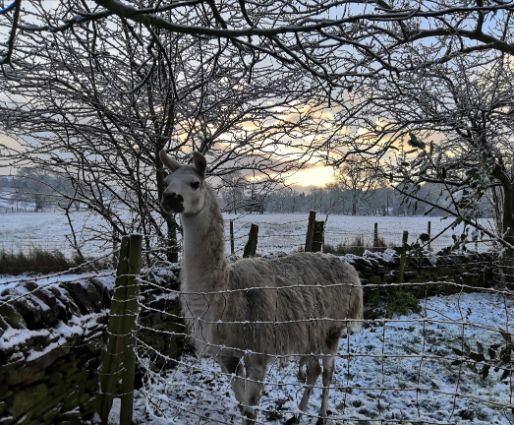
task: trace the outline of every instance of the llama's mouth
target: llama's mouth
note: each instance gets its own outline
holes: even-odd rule
[[[177,213],[181,213],[184,211],[184,207],[182,203],[180,202],[161,202],[161,207],[163,211],[169,214]]]
[[[178,213],[182,213],[184,210],[184,208],[182,204],[178,205],[172,205],[174,206],[167,205],[163,205],[161,204],[162,209],[167,213],[169,214]]]

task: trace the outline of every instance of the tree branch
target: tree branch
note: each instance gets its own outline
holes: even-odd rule
[[[14,8],[15,12],[14,13],[13,22],[8,42],[8,47],[7,52],[0,60],[0,65],[10,64],[12,55],[14,48],[14,44],[20,15],[21,3],[22,0],[16,0],[10,5],[4,9],[2,14]]]

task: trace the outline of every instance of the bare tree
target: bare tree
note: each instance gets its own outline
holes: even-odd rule
[[[366,161],[357,155],[348,155],[339,168],[337,174],[337,187],[341,189],[345,192],[349,192],[351,197],[351,215],[354,216],[358,214],[359,205],[363,202],[370,191],[381,187],[380,181],[380,177],[372,162]]]
[[[1,84],[5,99],[0,105],[4,132],[22,139],[20,153],[11,157],[12,163],[29,159],[41,167],[61,170],[74,184],[77,195],[110,224],[107,234],[121,234],[135,230],[170,241],[166,251],[169,259],[176,260],[177,223],[159,209],[159,199],[163,189],[165,175],[157,154],[164,146],[178,158],[187,157],[194,149],[209,156],[211,167],[209,171],[215,185],[223,185],[223,177],[238,170],[255,174],[251,187],[267,187],[281,181],[283,173],[309,159],[310,151],[321,144],[324,132],[318,111],[323,101],[297,69],[276,69],[254,51],[246,53],[225,40],[204,40],[187,35],[162,32],[140,25],[128,25],[125,20],[114,16],[108,21],[92,21],[82,27],[72,27],[67,33],[56,31],[48,41],[38,31],[18,34],[18,49],[28,54],[17,60],[15,69],[5,68],[6,77]],[[295,135],[311,133],[322,137],[308,141]],[[42,6],[32,13],[50,20]],[[160,231],[163,219],[167,224],[167,233]],[[62,5],[53,11],[56,17],[62,12]],[[245,65],[254,61],[251,69]]]
[[[510,58],[497,58],[486,55],[463,58],[400,75],[391,74],[389,78],[374,82],[369,88],[366,107],[368,120],[361,120],[360,131],[349,136],[355,151],[377,160],[384,176],[388,178],[399,190],[417,200],[424,201],[416,194],[423,183],[432,183],[440,186],[444,203],[436,205],[457,218],[457,221],[477,225],[476,216],[479,201],[494,188],[500,189],[501,196],[497,197],[497,207],[502,208],[501,219],[498,223],[498,236],[511,245],[514,241],[514,221],[512,153],[514,128],[514,88],[513,83],[514,71]]]
[[[155,0],[142,5],[135,1],[120,2],[112,0],[37,2],[16,0],[0,24],[6,37],[2,70],[11,83],[4,122],[13,129],[37,113],[46,120],[45,125],[32,126],[31,133],[48,131],[48,123],[72,122],[76,130],[68,130],[59,136],[66,146],[80,146],[75,140],[109,140],[117,160],[102,161],[102,168],[115,169],[119,161],[127,171],[139,167],[155,167],[158,193],[162,188],[162,176],[154,151],[174,137],[173,150],[186,155],[193,147],[214,156],[213,174],[223,175],[231,171],[236,163],[246,170],[256,169],[272,177],[294,162],[288,159],[289,151],[276,149],[277,141],[288,147],[295,140],[298,155],[303,143],[310,149],[314,147],[326,161],[333,147],[352,142],[345,134],[355,128],[376,126],[381,106],[372,100],[376,93],[370,87],[396,83],[396,79],[429,71],[446,63],[451,68],[458,57],[478,53],[492,61],[502,54],[514,52],[511,18],[514,6],[504,1],[433,0],[293,2],[284,0],[263,4],[248,1],[210,2],[177,1],[169,4]],[[67,80],[59,86],[60,100],[54,99],[50,109],[21,107],[19,96],[32,97],[25,105],[35,106],[34,98],[41,94],[33,88],[42,85],[56,97],[55,80]],[[120,181],[130,181],[132,191],[149,179],[151,173],[127,172]],[[79,115],[73,111],[73,102],[87,102],[94,120],[88,123],[83,107]],[[146,131],[152,132],[152,148],[137,142]],[[38,80],[34,75],[45,67],[53,72],[52,78]],[[387,148],[380,153],[368,146],[363,150],[383,159]],[[107,179],[98,194],[117,186]],[[135,113],[134,108],[144,105],[150,111],[148,115]],[[19,77],[31,67],[34,72],[21,83]],[[75,161],[78,167],[85,160],[77,149]],[[153,204],[141,197],[140,208]],[[175,224],[168,222],[172,241]],[[105,197],[97,195],[98,204],[105,204]],[[64,105],[69,108],[65,113],[56,110]],[[69,74],[76,76],[71,81],[64,76]],[[143,226],[152,226],[150,217]],[[12,115],[14,103],[19,113]],[[99,148],[89,151],[99,156]],[[308,102],[308,113],[303,107]]]
[[[243,51],[261,52],[283,64],[296,64],[314,76],[336,84],[339,77],[347,77],[345,63],[373,75],[380,69],[399,70],[422,66],[430,63],[447,61],[462,54],[493,49],[505,53],[514,54],[511,19],[514,6],[507,0],[379,0],[359,1],[351,0],[315,2],[280,0],[268,4],[243,0],[223,2],[176,1],[170,4],[159,1],[149,2],[143,6],[137,1],[96,0],[89,2],[69,2],[61,0],[45,7],[47,11],[58,9],[59,14],[34,17],[31,10],[38,0],[15,0],[4,14],[9,21],[3,64],[15,63],[16,33],[22,31],[53,32],[64,31],[96,21],[107,21],[115,15],[121,17],[130,25],[139,24],[171,33],[200,36],[206,39],[226,40]],[[415,51],[423,50],[426,54],[423,62],[411,61],[404,49]]]

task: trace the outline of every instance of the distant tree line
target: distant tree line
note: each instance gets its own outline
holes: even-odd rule
[[[299,192],[294,190],[288,190],[278,191],[267,196],[264,201],[264,208],[265,212],[286,213],[303,213],[313,210],[326,214],[357,215],[388,216],[421,215],[440,216],[445,215],[444,211],[438,208],[430,206],[423,202],[418,202],[394,189],[390,188],[381,188],[369,190],[344,190],[334,187],[315,189],[308,193]],[[440,198],[443,189],[438,185],[427,184],[418,189],[419,196],[425,199],[437,201],[442,205],[451,206],[451,201],[447,199],[446,203],[441,203]],[[491,217],[494,213],[491,203],[484,198],[473,212],[478,217]]]
[[[20,203],[28,204],[36,213],[46,209],[58,207],[65,209],[69,207],[71,199],[74,209],[78,210],[81,204],[80,200],[73,198],[74,192],[73,186],[70,180],[59,174],[46,171],[31,167],[22,167],[15,176],[0,176],[0,195],[3,201],[11,204]]]

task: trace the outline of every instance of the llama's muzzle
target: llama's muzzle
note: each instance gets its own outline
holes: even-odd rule
[[[183,203],[184,199],[180,194],[172,193],[167,193],[165,192],[162,196],[161,202],[161,206],[165,211],[170,212],[180,213],[184,211]]]

